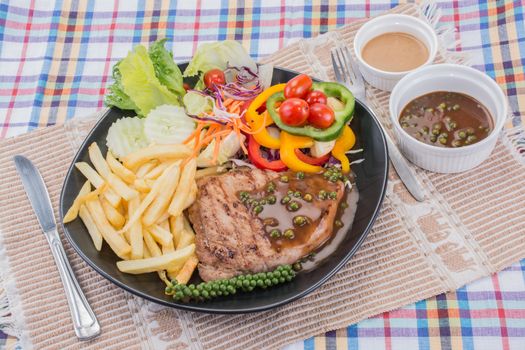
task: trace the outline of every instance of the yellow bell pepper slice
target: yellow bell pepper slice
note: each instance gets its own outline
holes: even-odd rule
[[[253,136],[258,143],[263,146],[272,149],[279,149],[281,144],[281,140],[270,135],[266,127],[274,123],[268,113],[264,113],[264,115],[260,115],[257,111],[266,101],[269,97],[275,93],[283,91],[286,85],[287,84],[278,84],[273,86],[272,86],[265,90],[254,99],[249,106],[246,113],[246,120],[253,131],[258,131]]]
[[[348,173],[350,170],[350,163],[348,158],[345,153],[352,148],[355,144],[356,139],[355,135],[349,125],[345,125],[342,133],[337,140],[332,151],[332,155],[341,162],[342,173]]]
[[[312,138],[303,136],[298,136],[290,134],[284,131],[281,131],[281,138],[280,157],[282,162],[289,168],[294,171],[298,172],[300,171],[310,173],[317,173],[322,171],[322,167],[318,166],[311,165],[300,160],[295,154],[295,150],[299,148],[308,148],[312,146],[314,141]]]

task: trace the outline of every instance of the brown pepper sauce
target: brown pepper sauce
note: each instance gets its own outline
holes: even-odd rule
[[[419,97],[413,100],[405,106],[399,118],[400,125],[407,133],[424,143],[440,147],[459,147],[475,143],[487,137],[493,129],[493,120],[487,108],[474,98],[461,93],[442,91],[437,91]]]
[[[283,182],[278,178],[271,182],[275,185],[275,189],[272,193],[267,191],[268,184],[262,188],[249,192],[250,197],[256,200],[260,200],[266,198],[270,195],[274,195],[276,199],[274,204],[269,204],[262,205],[263,209],[258,215],[263,222],[267,236],[275,250],[279,251],[283,248],[291,247],[303,244],[308,241],[311,235],[318,225],[323,213],[327,210],[325,201],[335,201],[328,198],[323,200],[318,197],[319,191],[323,190],[327,193],[337,191],[340,181],[338,184],[327,181],[321,174],[306,174],[303,179],[297,179],[296,173],[288,172],[282,174],[288,177],[288,182]],[[295,216],[304,216],[307,220],[306,224],[300,226],[293,223]],[[292,211],[287,208],[293,200],[301,206],[298,210]],[[283,235],[287,229],[293,229],[294,239],[287,238]],[[278,238],[271,237],[270,232],[275,229],[279,230],[282,236]],[[296,197],[288,194],[288,191],[301,192],[301,197]],[[290,202],[282,204],[283,197],[291,197]],[[304,199],[306,194],[310,194],[312,198],[310,202]]]

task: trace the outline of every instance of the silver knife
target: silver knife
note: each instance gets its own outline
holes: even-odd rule
[[[38,170],[28,158],[18,155],[13,158],[16,168],[22,180],[26,193],[44,234],[49,244],[62,281],[68,304],[70,309],[76,336],[81,340],[89,340],[99,335],[101,331],[99,324],[77,281],[66,255],[59,237],[50,199],[44,182]]]

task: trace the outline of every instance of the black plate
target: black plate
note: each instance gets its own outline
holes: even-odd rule
[[[329,258],[322,262],[314,270],[299,273],[292,282],[263,290],[257,290],[251,293],[240,293],[235,295],[201,303],[177,303],[164,294],[164,286],[156,274],[134,275],[122,273],[116,267],[117,257],[106,244],[97,252],[85,227],[78,218],[72,222],[63,225],[66,237],[80,256],[101,275],[125,290],[154,302],[168,306],[187,310],[212,313],[241,313],[261,311],[282,305],[302,297],[316,289],[342,268],[357,250],[371,228],[379,212],[386,188],[388,167],[387,150],[383,133],[373,113],[360,102],[356,101],[355,115],[351,124],[357,139],[356,148],[363,148],[364,152],[356,156],[359,158],[364,157],[365,161],[352,167],[360,195],[356,215],[352,227],[346,234],[342,242]],[[75,162],[84,161],[89,163],[88,146],[93,142],[97,142],[103,153],[106,153],[106,138],[107,130],[114,121],[124,116],[133,116],[132,112],[112,108],[101,119],[87,137],[74,159],[66,176],[60,199],[60,212],[61,220],[86,180],[74,166]],[[272,84],[287,82],[299,73],[275,67]]]

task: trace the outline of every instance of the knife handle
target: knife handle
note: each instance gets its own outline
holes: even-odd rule
[[[47,232],[45,235],[48,241],[62,281],[65,293],[70,310],[76,335],[80,340],[89,340],[99,335],[101,330],[95,315],[88,303],[80,287],[69,262],[67,258],[57,231],[55,228],[53,231]]]

